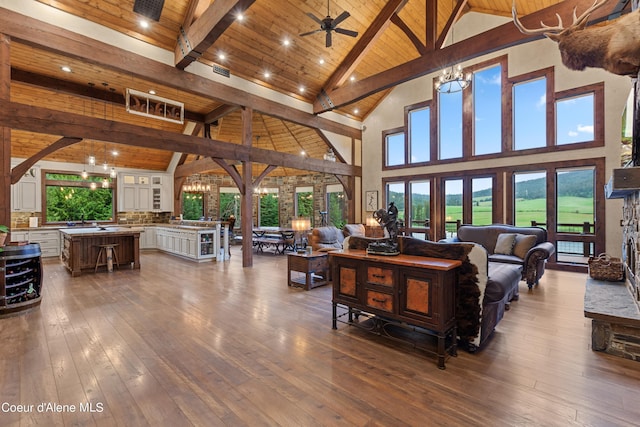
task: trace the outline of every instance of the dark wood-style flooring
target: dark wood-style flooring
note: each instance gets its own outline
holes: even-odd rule
[[[521,297],[505,315],[488,347],[474,355],[460,350],[458,358],[449,358],[446,370],[438,370],[434,357],[344,325],[331,330],[331,288],[326,286],[307,291],[286,286],[286,256],[255,255],[253,268],[242,268],[240,250],[236,246],[230,262],[196,264],[158,252],[143,252],[140,271],[124,270],[72,278],[57,260],[47,260],[44,267],[45,285],[42,306],[30,312],[0,320],[0,425],[5,426],[190,426],[336,426],[470,426],[569,426],[640,425],[640,364],[590,350],[591,321],[583,317],[584,274],[548,270],[539,286],[530,291],[521,281]],[[17,405],[33,405],[32,412],[12,412]]]

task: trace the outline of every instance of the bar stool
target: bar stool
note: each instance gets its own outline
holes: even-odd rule
[[[119,264],[117,256],[115,249],[120,244],[104,244],[102,245],[97,245],[100,249],[97,256],[94,272],[97,272],[98,267],[105,265],[107,266],[107,272],[113,272],[113,264],[114,258],[117,267],[119,268]],[[103,253],[106,259],[106,263],[100,263],[102,256]]]

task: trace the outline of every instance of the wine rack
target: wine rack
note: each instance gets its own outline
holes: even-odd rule
[[[19,246],[5,246],[0,253],[0,270],[2,274],[2,285],[0,289],[0,316],[23,310],[38,305],[41,301],[42,279],[41,249],[38,243]]]

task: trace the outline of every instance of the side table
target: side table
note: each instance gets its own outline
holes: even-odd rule
[[[328,254],[325,252],[313,252],[310,254],[288,253],[287,270],[288,286],[302,286],[305,290],[309,290],[313,288],[327,284],[329,271],[328,262]],[[304,277],[292,277],[292,272],[304,273]],[[315,273],[322,273],[322,277],[313,274]]]

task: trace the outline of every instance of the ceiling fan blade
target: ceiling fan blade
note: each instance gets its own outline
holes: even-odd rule
[[[350,13],[346,11],[344,11],[344,12],[334,19],[332,23],[332,27],[335,27],[350,16]]]
[[[335,28],[334,30],[335,32],[353,37],[357,37],[358,33],[358,32],[350,30],[348,30],[340,28]]]
[[[332,32],[328,31],[326,33],[326,48],[331,47],[332,43],[332,38],[331,33]]]
[[[315,30],[299,34],[299,36],[305,36],[313,34],[324,31],[325,30],[320,29],[316,29],[318,30]]]
[[[311,13],[309,13],[305,14],[319,24],[322,25],[322,20]]]

